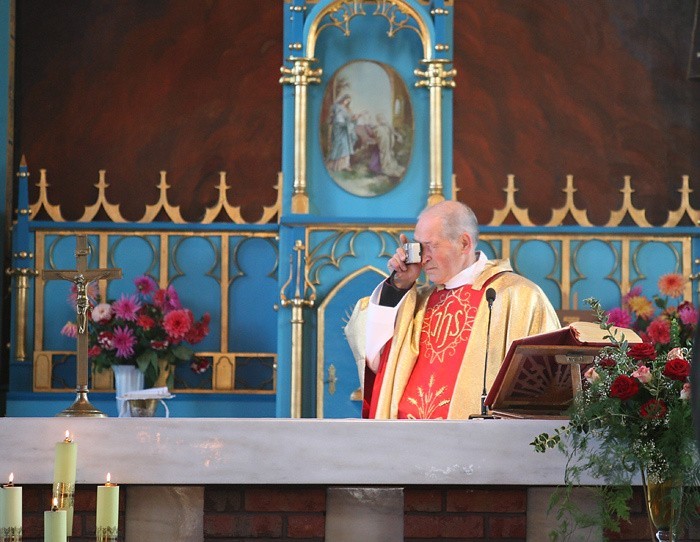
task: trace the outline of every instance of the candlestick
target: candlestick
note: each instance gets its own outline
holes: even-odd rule
[[[66,531],[68,536],[72,536],[75,485],[77,462],[77,445],[73,440],[68,431],[66,431],[65,439],[55,444],[55,456],[53,486],[53,495],[57,500],[57,508],[66,511]]]
[[[9,481],[0,490],[0,540],[11,542],[22,541],[22,488],[14,485],[13,481],[14,475],[12,472],[9,477]]]
[[[119,486],[111,482],[111,476],[108,472],[105,485],[97,487],[96,524],[96,538],[97,542],[109,542],[117,540],[118,532],[119,498]]]
[[[44,542],[67,542],[67,510],[58,508],[58,498],[54,497],[51,510],[44,512]]]

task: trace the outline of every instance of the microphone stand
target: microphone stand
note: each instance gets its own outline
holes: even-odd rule
[[[469,416],[469,419],[498,419],[499,417],[489,413],[485,403],[485,401],[487,394],[486,384],[488,361],[488,354],[490,343],[490,330],[492,310],[492,306],[496,296],[496,291],[492,288],[488,288],[485,294],[487,300],[489,312],[488,316],[487,329],[486,348],[484,365],[483,384],[481,399],[481,414],[473,414]]]

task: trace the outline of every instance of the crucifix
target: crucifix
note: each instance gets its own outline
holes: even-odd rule
[[[88,315],[89,301],[87,293],[88,284],[94,281],[121,278],[122,274],[121,269],[117,268],[105,269],[88,269],[88,257],[90,250],[86,234],[76,235],[76,270],[41,270],[41,276],[43,280],[67,280],[76,285],[77,293],[76,305],[77,321],[76,391],[77,397],[72,406],[56,415],[63,416],[106,417],[103,413],[90,404],[87,397],[88,393]]]

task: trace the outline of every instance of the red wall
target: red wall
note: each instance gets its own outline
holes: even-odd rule
[[[227,170],[233,204],[242,205],[246,220],[258,220],[263,206],[274,204],[276,175],[281,168],[281,87],[278,81],[282,59],[283,0],[173,0],[37,0],[17,3],[17,63],[15,165],[25,153],[35,180],[41,167],[47,169],[52,203],[60,203],[66,218],[77,218],[94,199],[98,170],[107,169],[108,194],[129,220],[142,217],[145,202],[156,203],[159,170],[167,170],[171,204],[180,205],[185,220],[198,220],[206,206],[216,202],[218,171]],[[668,210],[680,207],[681,175],[691,175],[691,206],[700,209],[700,82],[687,80],[694,3],[686,0],[459,0],[454,3],[456,81],[454,115],[454,170],[462,199],[473,206],[482,222],[490,221],[493,209],[504,207],[506,176],[514,173],[519,190],[515,198],[537,224],[548,222],[552,209],[564,205],[565,175],[574,174],[577,207],[587,209],[593,224],[607,223],[610,210],[620,208],[624,174],[632,176],[634,205],[647,209],[647,217],[653,224],[663,224]]]

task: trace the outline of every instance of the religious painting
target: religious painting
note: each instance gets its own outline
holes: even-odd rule
[[[320,139],[325,166],[332,179],[342,188],[352,194],[363,197],[372,197],[384,194],[396,187],[403,179],[410,162],[414,128],[412,107],[408,91],[403,80],[393,68],[380,62],[360,60],[346,63],[332,76],[324,93],[320,124]]]

